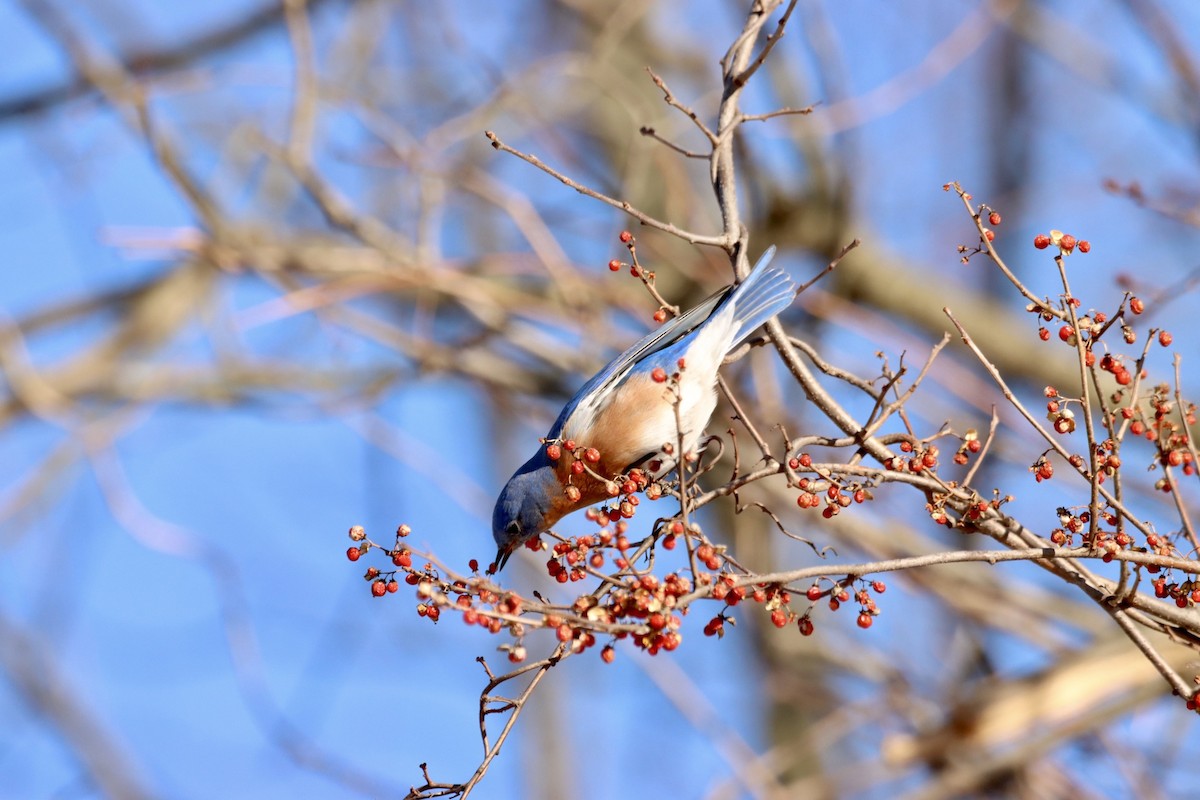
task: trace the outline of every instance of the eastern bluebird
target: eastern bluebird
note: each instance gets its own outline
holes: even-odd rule
[[[775,252],[773,245],[763,254],[749,275],[739,284],[728,286],[627,349],[587,382],[564,407],[545,438],[547,442],[572,440],[578,447],[599,450],[599,461],[587,465],[601,476],[616,476],[658,460],[655,478],[673,468],[674,460],[662,452],[664,443],[675,443],[681,433],[683,453],[694,449],[716,406],[718,370],[727,354],[766,321],[790,306],[798,287],[783,271],[768,266]],[[518,545],[543,532],[568,513],[608,498],[604,483],[587,472],[572,474],[574,455],[563,448],[559,458],[552,461],[544,445],[506,482],[493,511],[493,535],[499,548],[494,568],[500,570]],[[662,383],[652,378],[657,368],[669,375],[677,371],[679,359],[686,359],[678,379],[679,419],[678,427],[672,398]],[[580,490],[575,500],[568,496],[568,485]]]

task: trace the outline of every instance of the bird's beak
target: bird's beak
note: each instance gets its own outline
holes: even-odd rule
[[[495,565],[495,574],[501,571],[511,556],[514,548],[499,547],[494,563]]]

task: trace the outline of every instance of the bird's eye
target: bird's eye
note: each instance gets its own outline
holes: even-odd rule
[[[521,528],[519,521],[514,520],[508,524],[505,530],[506,534],[512,537],[520,536]]]

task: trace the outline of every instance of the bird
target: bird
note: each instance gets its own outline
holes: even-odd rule
[[[610,497],[606,478],[624,475],[639,467],[656,479],[674,468],[674,443],[682,442],[684,454],[694,449],[716,407],[718,371],[728,353],[792,303],[798,290],[792,279],[781,269],[769,266],[776,250],[773,245],[764,252],[745,279],[721,289],[691,309],[669,321],[621,353],[584,384],[561,411],[535,454],[512,474],[499,495],[493,511],[493,534],[498,550],[491,572],[499,572],[519,545],[550,529],[563,516]],[[673,402],[679,401],[678,422]],[[572,467],[580,459],[586,464]]]

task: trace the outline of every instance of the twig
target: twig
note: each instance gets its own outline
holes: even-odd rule
[[[789,107],[769,112],[758,114],[741,114],[739,117],[739,123],[754,121],[765,121],[784,116],[809,115],[815,110],[816,104],[800,108],[793,108]]]
[[[1163,677],[1177,695],[1185,699],[1190,699],[1197,689],[1188,685],[1179,675],[1163,658],[1132,621],[1128,617],[1127,613],[1120,609],[1101,603],[1101,605],[1121,628],[1129,639],[1143,654]]]
[[[657,133],[654,128],[646,126],[639,127],[639,133],[643,136],[651,138],[659,142],[675,152],[685,157],[693,159],[707,159],[710,154],[691,151],[679,146]]]
[[[835,270],[849,253],[861,245],[861,239],[855,238],[843,246],[822,271],[801,285],[800,285],[795,294],[799,295],[826,276]]]
[[[705,136],[714,147],[718,142],[718,138],[703,122],[692,108],[681,103],[676,99],[661,77],[656,74],[650,67],[646,67],[646,71],[650,76],[655,85],[663,92],[665,102],[688,117]]]
[[[766,37],[765,45],[757,57],[752,63],[733,78],[734,85],[739,88],[745,85],[765,62],[780,39],[784,36],[787,23],[796,5],[797,0],[791,0],[778,22],[775,31]]]
[[[974,462],[962,480],[962,485],[966,487],[972,486],[976,475],[989,451],[998,427],[999,419],[995,405],[992,407],[988,433],[979,452],[976,457]]]
[[[505,675],[494,677],[481,658],[481,662],[491,679],[481,693],[479,718],[481,735],[486,749],[484,758],[475,772],[462,786],[460,796],[465,799],[484,776],[510,734],[517,720],[525,708],[529,698],[548,671],[570,655],[571,651],[567,643],[560,643],[551,656],[539,662],[528,665]],[[505,709],[512,711],[496,741],[489,746],[486,725],[486,715],[497,712],[486,707],[493,701],[489,693],[498,686],[531,671],[535,673],[518,697],[507,702]]]
[[[623,211],[645,225],[668,233],[693,244],[723,248],[727,248],[729,244],[725,236],[702,235],[681,229],[672,224],[661,221],[637,209],[627,202],[616,199],[581,184],[546,164],[535,156],[519,151],[502,142],[493,131],[487,130],[485,135],[495,149],[515,156],[548,174],[575,191]]]
[[[307,0],[284,0],[285,16],[293,50],[294,72],[293,104],[289,135],[288,152],[291,159],[298,162],[310,159],[316,122],[317,100],[316,70],[311,28],[308,17]]]

